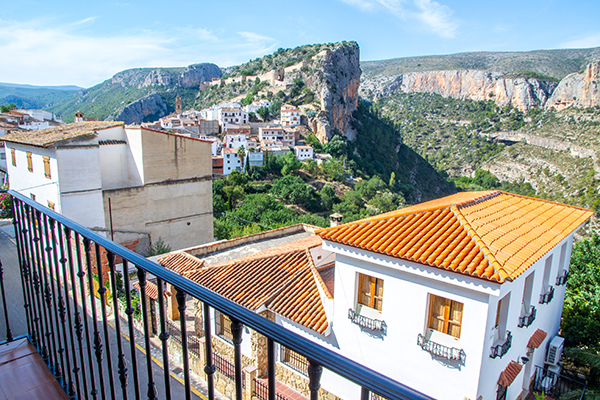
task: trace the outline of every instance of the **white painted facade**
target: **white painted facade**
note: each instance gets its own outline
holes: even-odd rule
[[[226,134],[223,143],[223,147],[231,149],[237,149],[241,147],[248,148],[247,138],[245,134]]]
[[[248,124],[248,114],[244,109],[238,108],[229,107],[227,108],[221,108],[217,111],[219,112],[218,117],[219,122],[221,126],[223,126],[228,123],[231,124]]]
[[[281,126],[295,126],[300,125],[301,118],[300,114],[300,110],[296,107],[291,105],[285,105],[281,106]]]
[[[304,145],[302,146],[298,146],[294,147],[295,157],[299,160],[303,161],[309,159],[313,159],[313,156],[314,152],[312,146]]]
[[[248,158],[249,166],[255,166],[259,167],[263,166],[264,162],[264,156],[263,152],[259,150],[254,150],[256,151],[250,151],[246,154],[248,154]]]
[[[335,298],[329,316],[333,334],[324,336],[278,316],[278,321],[284,326],[351,359],[437,399],[495,399],[499,375],[507,366],[510,360],[521,361],[521,357],[528,356],[527,342],[538,327],[548,334],[542,345],[536,350],[508,390],[507,399],[514,399],[528,386],[536,366],[543,366],[547,345],[558,332],[564,297],[565,286],[555,286],[558,275],[568,268],[574,232],[513,281],[500,284],[330,242],[323,240],[323,250],[336,253],[335,280]],[[430,295],[440,296],[463,304],[460,339],[427,328]],[[384,284],[381,312],[358,304],[358,273],[382,279]],[[439,344],[464,350],[464,361],[449,361],[434,356],[416,344],[419,333]],[[339,377],[324,373],[322,381],[323,388],[345,399],[360,399],[360,388],[347,382],[339,383]],[[530,275],[533,280],[530,302],[537,310],[537,317],[529,327],[517,328],[518,320],[522,316],[525,281]],[[349,309],[373,319],[386,321],[385,333],[363,329],[348,318]],[[504,341],[507,330],[512,333],[512,345],[505,355],[492,359],[490,355],[491,347]],[[548,304],[538,304],[545,275],[549,285],[555,287],[554,299]],[[499,328],[495,328],[498,301],[510,298],[505,313],[501,313]],[[548,258],[550,267],[545,273]],[[505,332],[498,334],[500,328]]]
[[[209,143],[176,135],[139,128],[126,128],[121,125],[112,128],[96,130],[94,137],[77,138],[65,143],[57,142],[46,147],[10,142],[4,142],[9,155],[14,148],[16,160],[16,166],[9,160],[8,171],[11,189],[33,198],[44,206],[53,206],[56,211],[89,228],[106,228],[110,225],[108,199],[112,200],[114,228],[150,233],[155,240],[160,237],[174,249],[212,240],[212,170]],[[50,178],[45,176],[44,157],[48,157],[50,169]],[[32,171],[28,168],[27,153],[31,153]]]
[[[271,141],[275,142],[278,141],[287,146],[293,146],[295,141],[294,133],[286,131],[280,126],[274,127],[259,127],[259,138],[260,142]]]
[[[222,147],[222,143],[221,142],[218,138],[214,136],[210,136],[200,135],[198,139],[207,141],[211,143],[211,155],[214,156],[220,155]]]
[[[223,175],[228,175],[235,169],[241,172],[241,163],[240,159],[237,154],[237,149],[223,149],[222,153],[223,159]]]

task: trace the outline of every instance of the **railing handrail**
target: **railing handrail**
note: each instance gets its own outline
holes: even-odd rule
[[[177,288],[197,299],[208,303],[212,307],[241,322],[246,326],[303,355],[314,362],[332,371],[367,389],[388,398],[434,399],[433,398],[392,379],[295,333],[194,282],[106,238],[13,190],[8,190],[9,194],[24,203],[40,211],[69,229],[76,231],[104,248],[108,251],[123,258],[153,275],[173,285]]]

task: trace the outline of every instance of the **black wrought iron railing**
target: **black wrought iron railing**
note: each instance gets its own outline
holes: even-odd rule
[[[524,327],[528,327],[532,324],[536,317],[537,309],[533,306],[531,306],[529,313],[526,315],[519,317],[518,324],[517,326],[520,328]]]
[[[567,398],[584,400],[587,384],[587,382],[573,379],[556,372],[552,371],[546,367],[536,366],[534,378],[532,384],[531,390],[538,393],[544,393],[547,399],[550,397],[556,399],[565,397]],[[565,396],[568,392],[571,395]]]
[[[255,386],[254,394],[258,399],[263,400],[269,400],[269,393],[268,384],[266,384],[263,380],[256,378],[254,378]],[[281,393],[276,392],[275,395],[276,400],[288,400],[288,399],[280,394]]]
[[[491,347],[490,356],[491,358],[495,358],[499,357],[501,358],[507,353],[510,348],[512,344],[512,333],[509,331],[506,332],[506,337],[502,343],[495,345]]]
[[[557,276],[556,282],[556,286],[558,286],[565,285],[567,281],[569,273],[569,271],[567,270],[563,270],[562,273]]]
[[[245,325],[267,338],[268,367],[268,400],[275,400],[275,342],[307,358],[311,400],[317,400],[322,369],[326,368],[362,387],[362,397],[366,400],[372,391],[388,399],[431,399],[425,395],[301,336],[123,247],[14,191],[8,191],[13,197],[15,238],[19,265],[4,265],[4,273],[15,272],[22,277],[24,312],[30,340],[36,347],[68,394],[83,399],[172,398],[166,307],[164,296],[164,283],[174,286],[180,321],[182,365],[185,399],[191,399],[190,366],[188,352],[190,348],[185,318],[186,299],[189,295],[203,303],[203,315],[209,316],[214,309],[230,318],[233,338],[235,395],[236,400],[242,399],[242,331]],[[127,332],[129,338],[135,338],[134,314],[136,310],[132,303],[129,274],[123,274],[122,288],[125,292],[125,321],[118,317],[109,321],[109,316],[119,316],[117,263],[122,263],[122,270],[129,271],[130,266],[136,270],[140,288],[141,320],[141,346],[144,351],[142,357],[136,354],[136,347],[122,333]],[[159,353],[154,353],[150,338],[151,327],[146,290],[149,274],[156,277],[158,312],[156,327],[160,341]],[[205,369],[209,400],[215,399],[214,374],[216,369],[211,339],[211,318],[205,318]],[[153,353],[162,360],[162,378],[153,374]],[[94,274],[99,279],[94,283]]]
[[[549,285],[547,291],[541,294],[540,293],[540,298],[539,303],[542,304],[547,304],[551,302],[554,296],[554,292],[555,290],[553,286]]]
[[[424,350],[439,358],[450,360],[460,361],[465,362],[466,354],[463,349],[456,348],[443,345],[435,342],[428,339],[422,334],[418,334],[418,339],[417,344]]]
[[[307,359],[303,356],[293,351],[288,349],[284,346],[280,346],[280,362],[284,364],[300,374],[304,375],[308,375],[308,367],[309,363]]]
[[[381,331],[387,334],[387,326],[385,321],[371,318],[361,315],[357,313],[354,310],[350,309],[348,311],[348,318],[355,324],[359,325],[360,327],[375,331]]]

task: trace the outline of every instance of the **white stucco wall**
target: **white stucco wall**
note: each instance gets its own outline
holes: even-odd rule
[[[494,283],[384,256],[324,241],[324,249],[336,252],[335,292],[333,331],[341,353],[356,361],[415,389],[438,399],[476,399],[482,355],[484,350],[485,321],[488,314],[488,296],[499,292],[499,285]],[[435,331],[432,340],[447,346],[463,349],[466,355],[466,362],[446,361],[435,357],[417,345],[418,334],[427,335],[429,293],[464,303],[460,339]],[[387,334],[362,329],[348,319],[348,309],[356,309],[358,285],[357,278],[359,272],[382,279],[384,283],[382,313],[372,317],[383,320],[387,323]]]
[[[61,208],[59,181],[59,173],[56,152],[52,149],[30,146],[6,142],[7,172],[8,170],[10,188],[19,192],[28,197],[34,195],[37,202],[47,207],[49,206],[48,201],[55,203],[55,210],[60,212]],[[50,179],[46,179],[43,158],[45,156],[50,158]],[[32,160],[33,172],[29,172],[26,152],[32,152]],[[16,161],[16,167],[12,165],[11,147],[15,149]]]
[[[522,370],[508,389],[507,399],[512,400],[516,399],[523,389],[527,389],[536,366],[543,366],[548,343],[558,334],[565,292],[565,285],[555,286],[556,279],[559,272],[560,256],[562,245],[566,243],[564,261],[567,270],[572,248],[574,232],[546,254],[531,267],[512,282],[507,282],[501,285],[501,290],[499,294],[490,296],[490,304],[487,322],[482,366],[478,394],[485,399],[495,398],[499,376],[511,360],[519,362],[523,356],[527,355],[527,344],[531,336],[538,328],[546,332],[547,336],[543,343],[534,353],[532,358]],[[494,336],[497,306],[498,302],[510,293],[510,305],[507,317],[506,329],[512,333],[512,344],[507,354],[500,358],[493,359],[489,357],[490,348],[494,343]],[[518,320],[521,315],[524,288],[526,278],[534,273],[533,285],[530,304],[534,306],[537,311],[535,321],[528,327],[518,328]],[[548,257],[552,257],[552,264],[549,277],[549,284],[553,286],[555,290],[553,300],[548,304],[539,304],[539,298],[542,293],[542,283],[546,261]]]

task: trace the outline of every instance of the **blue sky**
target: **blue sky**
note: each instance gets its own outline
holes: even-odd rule
[[[447,54],[470,51],[524,51],[542,49],[600,47],[600,0],[559,1],[555,0],[469,0],[401,0],[241,1],[188,1],[182,0],[160,1],[52,1],[22,0],[5,3],[0,10],[0,82],[23,83],[42,85],[62,85],[73,84],[86,87],[102,82],[121,70],[134,67],[181,66],[202,62],[213,62],[222,67],[239,64],[283,48],[306,44],[353,40],[360,44],[362,61],[422,55]]]

